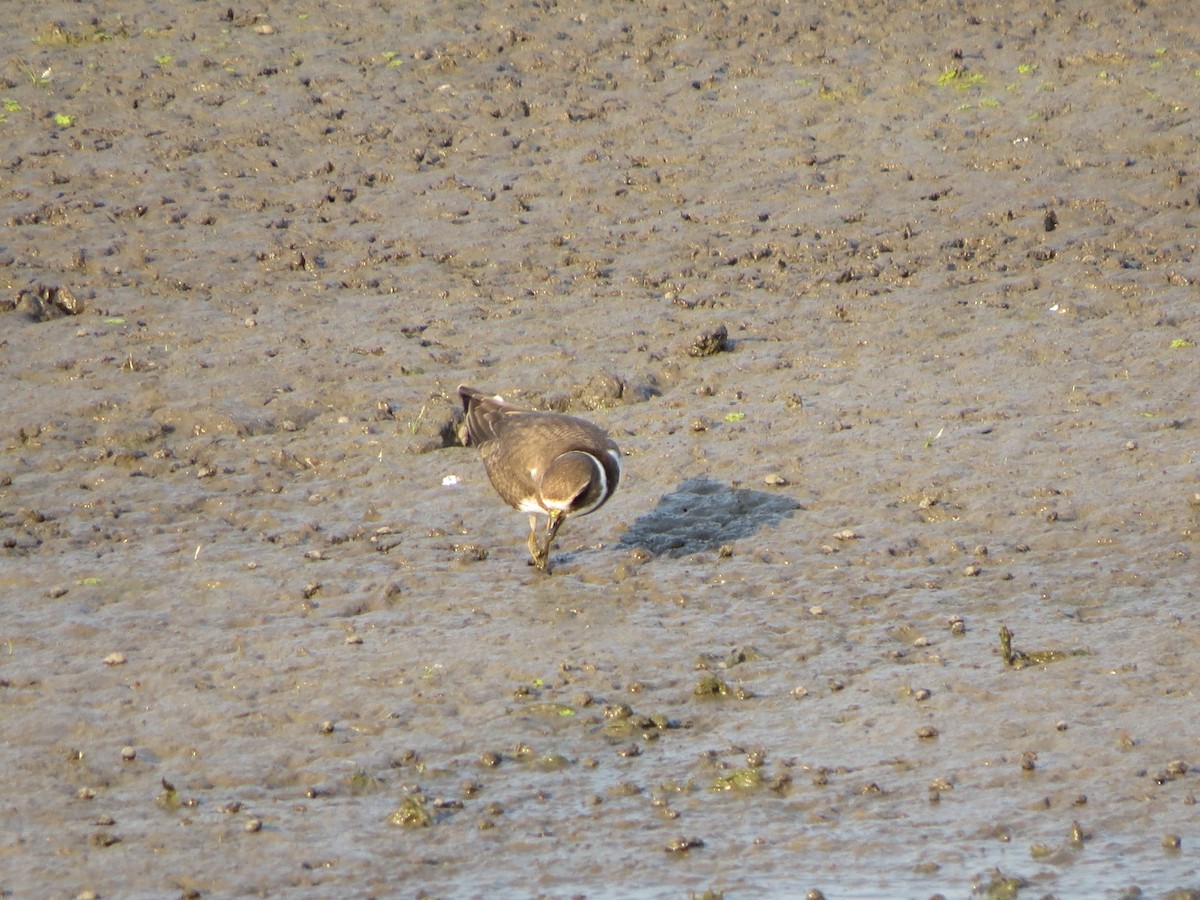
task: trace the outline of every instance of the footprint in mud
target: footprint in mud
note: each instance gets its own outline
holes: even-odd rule
[[[717,548],[731,541],[751,535],[764,526],[773,525],[790,516],[800,505],[796,500],[779,494],[734,487],[706,477],[695,477],[682,482],[671,492],[662,496],[653,510],[637,519],[620,539],[622,544],[642,548],[655,555],[683,556],[700,551]]]

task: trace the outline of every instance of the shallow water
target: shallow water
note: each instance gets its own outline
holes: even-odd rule
[[[834,9],[756,4],[507,8],[272,5],[269,15],[147,2],[119,19],[85,20],[76,4],[45,3],[4,37],[3,212],[0,359],[0,697],[6,829],[0,830],[0,889],[16,896],[307,895],[677,897],[683,895],[984,896],[1008,877],[1028,896],[1114,897],[1200,888],[1196,859],[1197,472],[1194,116],[1197,27],[1177,4],[1097,10],[1089,3],[964,11],[867,3]],[[525,519],[495,498],[475,452],[453,444],[456,385],[463,382],[602,423],[626,452],[621,491],[601,510],[562,529],[548,579],[526,566]],[[1021,652],[1057,656],[1018,670],[1000,659],[1001,625]],[[693,357],[688,349],[719,324],[728,328],[729,352]],[[67,288],[85,310],[58,318],[53,288]],[[399,809],[428,825],[390,824]]]

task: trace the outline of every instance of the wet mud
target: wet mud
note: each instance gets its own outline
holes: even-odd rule
[[[666,3],[127,5],[123,12],[54,1],[32,5],[0,35],[0,765],[3,769],[0,892],[18,896],[828,896],[1189,896],[1200,888],[1197,849],[1198,518],[1197,116],[1200,29],[1187,4]],[[458,444],[455,389],[461,382],[597,421],[626,453],[620,490],[602,510],[562,528],[549,578],[527,566],[526,520],[495,497],[474,451]]]

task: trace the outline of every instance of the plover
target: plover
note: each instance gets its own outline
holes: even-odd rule
[[[508,404],[499,396],[490,396],[464,385],[458,388],[466,416],[468,445],[477,447],[494,488],[509,505],[530,515],[529,549],[534,566],[548,573],[551,546],[565,518],[585,515],[601,507],[617,489],[621,473],[621,455],[618,446],[601,428],[584,420],[563,414],[528,410]],[[544,542],[538,539],[537,515],[547,515]]]

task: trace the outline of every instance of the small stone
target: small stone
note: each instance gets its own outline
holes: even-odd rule
[[[972,563],[964,568],[963,574],[970,577],[978,576],[982,572],[982,568],[979,564]]]
[[[788,479],[779,473],[771,473],[764,477],[764,483],[769,486],[778,487],[787,486],[789,483]]]
[[[1172,851],[1177,851],[1181,849],[1181,837],[1177,834],[1171,833],[1163,836],[1162,841],[1162,846],[1165,850]]]
[[[326,720],[320,724],[319,729],[322,734],[332,734],[335,730],[335,725],[333,721]]]
[[[106,656],[103,661],[105,665],[114,666],[126,664],[126,657],[122,652],[116,651]]]
[[[917,738],[923,740],[931,740],[936,738],[940,735],[938,729],[932,726],[923,726],[917,730],[916,733]]]
[[[256,833],[262,830],[263,824],[262,820],[256,817],[252,817],[245,822],[244,829],[247,833]]]
[[[136,759],[137,755],[136,749],[132,746],[127,745],[122,748],[120,752],[121,756],[124,761],[132,761]]]

